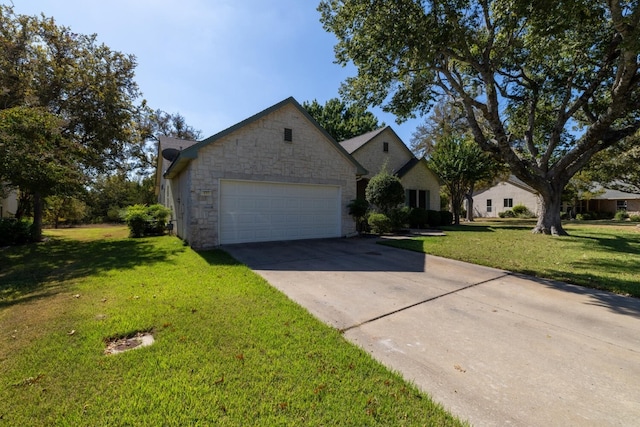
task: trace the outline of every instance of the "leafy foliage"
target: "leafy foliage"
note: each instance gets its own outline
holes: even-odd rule
[[[344,65],[354,63],[358,74],[346,80],[341,92],[346,99],[383,107],[402,119],[426,112],[444,95],[453,98],[464,112],[475,142],[484,150],[508,164],[513,174],[538,191],[542,199],[542,212],[533,231],[542,233],[565,234],[559,217],[562,190],[572,176],[585,166],[592,156],[636,133],[640,127],[640,79],[638,74],[640,51],[640,5],[636,2],[614,0],[609,2],[547,1],[434,1],[402,0],[391,2],[360,0],[349,1],[323,0],[319,6],[324,27],[336,35],[338,42],[335,48],[337,62]]]
[[[384,167],[379,173],[371,178],[365,190],[365,196],[368,202],[374,205],[383,213],[387,216],[395,207],[404,202],[405,197],[404,189],[400,180],[397,176],[391,175]]]
[[[130,230],[130,235],[137,238],[152,235],[162,235],[166,229],[167,221],[171,214],[169,209],[159,204],[155,204],[150,206],[140,205],[135,205],[128,207],[125,211],[124,218]]]
[[[386,215],[382,213],[375,212],[371,212],[369,215],[367,220],[372,232],[376,234],[382,234],[387,233],[392,231],[393,227],[391,219]]]
[[[428,161],[430,167],[444,182],[449,194],[454,218],[454,223],[459,225],[463,199],[474,186],[476,182],[492,174],[493,160],[476,145],[472,140],[450,135],[446,135],[437,142]]]
[[[19,245],[32,242],[32,222],[25,220],[20,220],[12,218],[0,218],[0,247]]]
[[[352,138],[384,126],[384,123],[378,125],[378,119],[370,112],[356,104],[347,105],[346,103],[336,98],[332,98],[326,102],[324,106],[318,103],[315,99],[311,102],[305,101],[302,105],[315,120],[337,141],[341,141]]]

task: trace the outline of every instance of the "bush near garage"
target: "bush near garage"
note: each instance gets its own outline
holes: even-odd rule
[[[124,218],[130,230],[130,237],[138,237],[160,235],[164,234],[167,225],[167,221],[171,214],[169,209],[159,204],[149,205],[151,206],[137,205],[130,206],[125,209]]]

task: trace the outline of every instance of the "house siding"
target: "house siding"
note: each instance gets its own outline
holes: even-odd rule
[[[196,249],[211,248],[219,245],[218,221],[220,180],[225,179],[286,183],[295,183],[337,185],[341,187],[341,234],[346,235],[355,232],[355,223],[348,213],[347,205],[356,195],[356,166],[342,153],[293,105],[288,104],[199,149],[197,156],[185,170],[190,170],[188,203],[185,207],[189,217],[184,219],[184,238]],[[284,128],[293,129],[293,142],[284,141]]]
[[[393,173],[399,169],[410,160],[413,156],[401,140],[400,141],[390,129],[386,129],[377,135],[361,147],[352,153],[353,157],[368,170],[369,174],[364,177],[369,179],[379,173],[384,165],[386,164],[388,172]],[[384,153],[383,148],[383,142],[389,142],[389,151]]]
[[[427,205],[427,209],[436,210],[440,210],[440,187],[438,178],[422,161],[401,178],[401,182],[406,190],[410,189],[415,190],[425,190],[429,192],[429,199]]]
[[[486,190],[477,193],[473,195],[474,217],[498,217],[499,213],[512,209],[509,207],[504,207],[504,199],[513,199],[513,206],[519,205],[524,205],[533,213],[537,216],[540,211],[540,202],[539,198],[536,194],[521,187],[508,182],[501,182]],[[492,208],[491,212],[487,212],[487,200],[492,200]]]
[[[6,192],[8,193],[6,198],[0,198],[0,217],[13,217],[16,212],[18,207],[18,203],[17,192],[13,190]]]

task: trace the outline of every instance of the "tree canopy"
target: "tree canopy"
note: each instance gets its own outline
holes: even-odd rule
[[[370,105],[379,105],[403,119],[427,112],[441,96],[451,96],[464,111],[475,142],[483,149],[508,164],[513,174],[538,191],[542,199],[541,214],[533,232],[565,234],[560,219],[562,190],[572,176],[584,167],[595,154],[617,144],[640,129],[640,80],[638,73],[640,46],[640,5],[635,1],[526,0],[438,0],[354,1],[326,0],[319,4],[323,26],[337,36],[336,57],[340,64],[354,63],[358,74],[346,80],[340,92],[346,98]]]
[[[379,128],[385,124],[378,125],[378,120],[373,114],[357,104],[352,104],[348,105],[337,98],[332,98],[326,102],[324,106],[320,104],[315,100],[310,102],[306,101],[301,104],[317,122],[338,142],[346,140]]]
[[[41,108],[14,107],[0,111],[0,180],[29,193],[33,196],[34,210],[34,240],[40,240],[42,221],[43,197],[56,194],[68,194],[75,191],[83,182],[83,175],[79,167],[79,161],[84,150],[75,143],[64,137],[61,132],[61,122],[58,117]]]
[[[494,161],[476,145],[471,138],[462,135],[448,134],[438,140],[435,145],[428,160],[430,168],[442,179],[449,193],[454,221],[456,225],[460,223],[460,211],[464,198],[472,193],[476,182],[489,177],[494,173]],[[471,203],[468,209],[472,209]]]

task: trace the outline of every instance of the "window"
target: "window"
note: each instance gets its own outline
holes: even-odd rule
[[[415,208],[416,206],[416,190],[404,190],[404,203],[405,205],[410,207],[411,208]]]
[[[616,210],[627,210],[627,204],[626,200],[617,200],[616,203]]]
[[[410,189],[405,191],[405,202],[406,206],[413,208],[417,208],[428,209],[429,191],[423,190],[412,190]]]
[[[389,143],[387,142],[383,142],[383,152],[388,152],[389,150]]]
[[[488,212],[492,212],[492,199],[487,199],[486,204],[486,211]]]
[[[513,199],[511,198],[505,198],[504,201],[504,207],[507,208],[512,208],[513,206]]]
[[[285,128],[284,131],[284,141],[291,142],[292,142],[292,129],[289,128]]]

